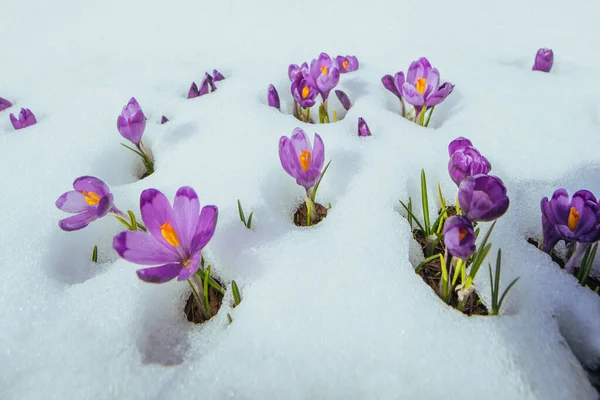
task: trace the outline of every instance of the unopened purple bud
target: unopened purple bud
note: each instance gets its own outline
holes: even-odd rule
[[[161,118],[161,124],[164,124],[170,120],[165,116],[163,115]]]
[[[146,118],[140,106],[133,96],[128,103],[123,109],[117,120],[117,128],[121,136],[135,144],[139,144],[140,142],[146,126]]]
[[[213,92],[217,90],[217,88],[214,83],[213,78],[210,74],[206,73],[205,76],[211,89],[211,92]]]
[[[545,48],[541,48],[537,52],[532,70],[535,70],[545,72],[550,72],[553,64],[553,50]]]
[[[16,130],[28,127],[37,123],[37,121],[34,115],[30,110],[25,108],[21,108],[18,119],[16,118],[14,114],[10,113],[10,119],[13,126]]]
[[[337,97],[341,103],[343,105],[344,109],[348,111],[351,107],[351,103],[350,100],[347,95],[343,91],[339,90],[335,90],[335,93]]]
[[[9,101],[1,97],[0,98],[0,111],[2,111],[11,107],[12,107],[12,103]]]
[[[280,101],[278,93],[274,85],[270,84],[268,88],[268,105],[277,109],[280,110]]]
[[[364,137],[371,136],[371,132],[367,124],[363,118],[359,116],[358,123],[358,136],[360,137]]]
[[[205,75],[201,83],[198,91],[198,95],[201,96],[202,96],[209,93],[209,76],[206,72]]]
[[[466,217],[473,222],[482,221],[492,221],[502,216],[507,210],[509,206],[509,199],[507,196],[507,190],[500,178],[491,175],[479,174],[481,175],[468,176],[460,182],[458,197],[460,207]]]
[[[444,224],[444,243],[449,253],[456,257],[464,260],[468,260],[474,252],[476,248],[475,243],[476,236],[471,222],[469,219],[463,216],[453,216],[448,218]]]
[[[449,174],[452,180],[458,185],[460,185],[461,181],[468,176],[483,174],[488,174],[491,169],[491,165],[487,159],[480,154],[478,150],[471,146],[471,142],[467,139],[463,138],[459,138],[450,143],[449,148],[449,152],[452,151],[448,166]]]
[[[220,81],[225,79],[225,78],[220,72],[215,69],[213,71],[213,80],[216,82]]]
[[[453,153],[459,150],[461,150],[467,147],[473,147],[472,142],[468,139],[463,137],[459,137],[450,142],[448,149],[449,156],[452,156]]]
[[[187,99],[195,98],[199,96],[199,93],[198,88],[195,82],[193,82],[189,90]]]

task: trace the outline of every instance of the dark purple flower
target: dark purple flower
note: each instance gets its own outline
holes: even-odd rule
[[[385,88],[390,91],[399,98],[402,97],[401,93],[401,89],[405,81],[405,77],[404,72],[400,71],[401,72],[396,73],[394,77],[390,75],[386,75],[382,78],[382,82]]]
[[[33,125],[37,123],[37,121],[34,115],[30,110],[25,108],[21,108],[18,119],[16,118],[14,114],[10,113],[10,119],[13,126],[15,130],[17,130]]]
[[[65,193],[58,198],[55,204],[60,210],[77,215],[61,220],[59,223],[60,228],[66,231],[72,231],[81,229],[85,227],[95,220],[104,216],[110,212],[122,215],[124,214],[113,205],[113,197],[108,186],[104,182],[97,178],[90,176],[83,176],[76,179],[73,183],[74,191],[70,191]]]
[[[181,281],[191,278],[198,269],[201,258],[201,251],[213,236],[218,218],[218,210],[216,206],[206,206],[200,209],[200,203],[196,193],[191,187],[182,187],[177,191],[172,208],[165,195],[156,189],[148,189],[143,191],[140,197],[140,206],[142,218],[148,232],[134,231],[128,231],[122,232],[114,237],[113,246],[120,256],[128,261],[143,265],[163,265],[137,270],[137,276],[144,281],[154,283],[163,283],[171,280],[176,277]]]
[[[117,120],[117,127],[120,134],[126,139],[137,145],[140,143],[143,134],[146,126],[146,118],[140,106],[134,97],[132,97],[122,111]]]
[[[320,92],[324,102],[327,99],[330,92],[338,83],[340,76],[338,68],[334,66],[330,57],[325,53],[321,53],[317,59],[312,60],[310,67],[310,75],[316,86]]]
[[[341,74],[350,72],[358,70],[359,64],[357,58],[354,56],[338,56],[335,58],[338,69]]]
[[[280,137],[279,148],[279,155],[281,163],[284,169],[288,174],[296,179],[297,184],[301,185],[307,190],[315,185],[321,176],[321,172],[324,162],[324,146],[321,137],[315,133],[314,140],[314,148],[311,144],[305,132],[299,128],[295,128],[290,139],[285,136]]]
[[[445,84],[440,87],[440,78],[438,70],[432,67],[428,60],[424,56],[418,60],[413,62],[409,68],[407,75],[406,80],[402,86],[400,91],[403,98],[410,104],[416,107],[420,107],[424,105],[428,107],[434,106],[442,102],[452,91],[454,86],[450,84]]]
[[[458,197],[460,207],[467,218],[473,222],[482,221],[492,221],[502,216],[507,210],[509,206],[509,199],[506,195],[507,191],[501,179],[497,177],[483,174],[468,176],[460,182]]]
[[[544,251],[549,253],[560,239],[570,242],[589,243],[597,241],[600,237],[600,208],[594,195],[590,192],[586,190],[577,191],[572,197],[570,202],[568,192],[564,189],[557,189],[554,193],[550,201],[546,196],[541,200],[542,222],[542,226],[544,238]]]
[[[217,82],[225,79],[225,78],[220,72],[215,69],[214,69],[212,74],[213,78],[214,81]]]
[[[344,109],[348,111],[351,107],[351,103],[349,98],[348,97],[343,91],[339,90],[335,90],[335,93],[338,99],[341,103],[344,108]]]
[[[186,98],[190,99],[195,98],[199,96],[199,93],[198,88],[195,82],[193,82],[188,92],[188,97]]]
[[[459,150],[461,150],[467,147],[473,147],[472,142],[468,139],[463,137],[459,137],[450,142],[448,149],[449,156],[452,156],[453,153]]]
[[[550,72],[553,64],[553,50],[545,48],[540,48],[537,52],[532,70],[542,71],[543,72]]]
[[[300,104],[304,108],[308,108],[312,107],[315,103],[315,99],[319,92],[317,88],[311,85],[307,79],[301,78],[294,81],[291,86],[291,92],[293,97],[296,102]]]
[[[456,257],[467,261],[474,252],[476,248],[475,244],[476,236],[471,221],[467,218],[463,216],[453,216],[448,218],[444,224],[444,243],[449,253]]]
[[[363,118],[359,116],[358,123],[358,136],[361,137],[371,136],[371,132],[367,124]]]
[[[165,116],[163,115],[161,118],[161,124],[164,124],[170,120]]]
[[[280,99],[278,95],[278,93],[274,85],[270,84],[269,83],[268,92],[268,105],[277,109],[280,110]]]
[[[461,137],[450,143],[449,147],[449,151],[454,150],[451,155],[448,165],[448,170],[451,178],[458,186],[465,177],[482,174],[488,174],[491,169],[491,165],[487,159],[479,153],[479,151],[470,145],[471,143],[469,140]]]
[[[6,99],[0,97],[0,111],[2,111],[11,107],[12,107],[12,103]]]

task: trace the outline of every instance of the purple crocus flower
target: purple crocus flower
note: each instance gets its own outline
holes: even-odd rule
[[[330,56],[325,53],[321,53],[317,59],[312,60],[310,67],[310,74],[321,94],[323,101],[327,100],[330,91],[338,84],[340,76],[338,68],[334,66]]]
[[[553,50],[545,48],[540,48],[537,53],[535,59],[534,64],[532,68],[535,71],[550,72],[553,64]]]
[[[344,109],[348,111],[351,107],[351,103],[350,100],[347,95],[343,91],[339,90],[335,90],[335,93],[338,99],[341,103],[344,108]]]
[[[468,176],[460,182],[458,197],[460,207],[466,217],[473,222],[482,221],[492,221],[502,216],[507,210],[509,206],[509,199],[506,194],[507,190],[500,178],[491,175],[479,174],[480,175]]]
[[[371,132],[367,124],[363,118],[359,116],[358,123],[358,136],[360,137],[364,137],[371,136]]]
[[[491,169],[491,165],[487,159],[479,153],[479,151],[470,145],[463,147],[461,146],[471,142],[466,139],[461,137],[450,143],[448,151],[456,149],[451,155],[448,165],[448,169],[451,178],[458,186],[465,177],[481,174],[488,174]]]
[[[154,283],[163,283],[171,280],[176,277],[181,281],[191,278],[198,269],[201,258],[201,251],[213,236],[218,218],[218,210],[216,206],[209,205],[200,209],[200,203],[196,193],[191,187],[182,187],[177,191],[172,207],[165,195],[156,189],[148,189],[143,191],[140,197],[140,203],[141,215],[148,232],[134,231],[128,231],[122,232],[114,237],[113,246],[121,257],[131,262],[143,265],[163,265],[137,270],[137,276],[144,281]]]
[[[159,123],[164,124],[170,120],[165,116],[163,115],[161,118],[161,122]]]
[[[468,139],[463,137],[459,137],[450,142],[450,143],[448,147],[448,152],[450,157],[451,157],[453,153],[459,150],[462,150],[467,147],[473,147],[473,146],[472,142]]]
[[[11,107],[12,107],[13,104],[9,101],[8,100],[1,97],[0,98],[0,111],[2,111]]]
[[[195,98],[199,96],[199,93],[198,88],[195,82],[193,82],[188,92],[188,94],[187,98],[190,99]]]
[[[215,69],[214,69],[212,74],[213,78],[214,81],[217,82],[225,79],[225,78],[220,72]]]
[[[277,91],[273,84],[269,84],[268,91],[268,105],[277,109],[280,110],[280,99]]]
[[[291,86],[291,92],[293,97],[296,102],[300,104],[304,108],[308,108],[312,107],[315,103],[315,99],[319,92],[317,88],[311,85],[311,83],[307,79],[301,78],[294,81]]]
[[[309,139],[304,131],[299,128],[295,128],[290,138],[282,136],[279,143],[279,155],[281,163],[284,169],[288,174],[296,179],[297,184],[301,185],[307,190],[314,186],[321,176],[321,172],[324,162],[324,146],[321,138],[316,132],[314,138],[314,148],[311,144]]]
[[[402,98],[401,89],[405,82],[405,77],[404,72],[400,71],[400,72],[396,73],[394,77],[390,75],[386,75],[382,78],[382,82],[385,88],[390,91],[399,98]]]
[[[60,228],[66,231],[72,231],[81,229],[85,227],[95,220],[104,216],[110,212],[121,215],[124,214],[113,205],[113,197],[108,186],[100,179],[90,176],[83,176],[76,179],[73,183],[74,191],[70,191],[65,193],[58,198],[55,204],[61,210],[69,213],[78,214],[59,221]]]
[[[10,113],[10,119],[13,126],[15,130],[18,130],[33,125],[37,123],[37,121],[34,115],[30,110],[25,108],[21,108],[18,119],[16,118],[14,114]]]
[[[309,70],[308,65],[306,62],[299,66],[296,64],[290,64],[288,68],[288,76],[291,82],[293,82],[303,77],[309,76]]]
[[[146,118],[140,106],[134,97],[132,97],[122,111],[117,120],[117,127],[121,136],[135,144],[135,145],[139,145],[146,126]]]
[[[440,78],[438,70],[432,67],[428,60],[424,56],[418,60],[413,62],[409,68],[406,79],[401,88],[401,96],[410,104],[419,108],[423,106],[432,107],[442,102],[452,91],[454,87],[451,83],[440,86]]]
[[[475,244],[476,236],[471,221],[467,218],[463,216],[453,216],[448,218],[444,224],[444,243],[449,253],[456,257],[464,260],[468,260],[474,252],[476,248]]]
[[[338,56],[335,58],[338,69],[341,74],[350,72],[358,70],[359,65],[357,57],[353,56]]]
[[[541,201],[542,221],[542,225],[544,240],[544,251],[549,254],[558,241],[562,239],[569,242],[590,243],[597,241],[600,237],[600,208],[594,195],[590,192],[586,190],[577,191],[569,201],[568,192],[564,189],[557,189],[550,200],[545,196]]]

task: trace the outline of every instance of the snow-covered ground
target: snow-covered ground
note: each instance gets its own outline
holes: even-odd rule
[[[574,353],[590,368],[600,365],[600,297],[580,285],[525,240],[541,234],[539,201],[557,188],[588,189],[600,196],[600,84],[598,47],[600,7],[597,1],[383,1],[190,1],[33,1],[25,3],[4,1],[0,8],[0,94],[16,105],[0,114],[0,183],[3,211],[0,233],[0,399],[224,399],[422,399],[445,398],[498,399],[595,399],[597,395]],[[419,193],[419,170],[425,167],[432,190],[438,180],[446,197],[454,198],[457,189],[447,174],[447,143],[459,136],[469,137],[507,185],[512,205],[494,230],[492,255],[501,246],[503,253],[502,284],[520,276],[499,317],[467,317],[446,306],[412,269],[422,256],[398,203]],[[195,326],[185,320],[181,310],[189,289],[185,283],[145,284],[136,277],[137,266],[122,260],[112,249],[112,238],[122,227],[112,218],[104,218],[77,232],[62,232],[56,222],[66,215],[55,208],[54,201],[81,175],[95,175],[110,184],[118,207],[139,212],[139,193],[152,186],[172,198],[179,186],[193,186],[204,204],[216,204],[220,212],[216,234],[204,252],[216,275],[228,284],[235,278],[242,293],[243,303],[233,310],[229,293],[219,314],[207,324]],[[343,76],[340,85],[355,104],[341,122],[325,125],[306,125],[266,105],[268,83],[277,86],[285,111],[291,109],[287,66],[313,59],[321,52],[359,57],[360,70]],[[302,190],[281,168],[277,151],[279,138],[299,126],[324,138],[326,161],[333,160],[319,190],[317,202],[333,204],[327,218],[317,226],[302,229],[292,224],[291,215],[302,199]],[[382,87],[381,76],[403,70],[424,55],[456,89],[434,113],[429,129],[422,128],[400,117],[397,99]],[[132,95],[136,97],[148,118],[145,142],[156,158],[156,173],[138,181],[140,160],[119,145],[123,140],[116,130],[116,117]],[[215,67],[226,76],[215,93],[187,101],[188,86]],[[551,74],[530,71],[539,47],[552,47],[556,58]],[[22,107],[31,108],[38,124],[15,132],[8,116]],[[246,211],[254,211],[254,230],[246,230],[239,220],[236,201],[239,197]],[[485,302],[490,300],[487,272],[483,271],[475,283]],[[366,119],[374,136],[357,138],[357,117]],[[99,245],[100,265],[89,261],[93,244]],[[172,121],[160,126],[163,113]]]

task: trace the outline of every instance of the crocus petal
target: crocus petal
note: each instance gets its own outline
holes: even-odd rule
[[[390,75],[386,75],[381,79],[384,87],[398,97],[402,96],[401,95],[396,86],[394,82],[394,78]]]
[[[16,118],[14,114],[11,113],[10,116],[10,120],[15,130],[22,129],[23,127],[20,121]]]
[[[214,82],[217,82],[225,79],[225,78],[220,72],[215,69],[213,71],[213,78]]]
[[[442,102],[448,95],[452,93],[454,86],[453,84],[446,82],[440,88],[440,89],[430,95],[427,99],[425,104],[429,107],[434,106]]]
[[[452,216],[445,221],[444,228],[444,243],[449,253],[456,257],[466,260],[472,255],[476,248],[475,243],[476,237],[471,223],[468,218],[461,216]]]
[[[547,205],[549,209],[547,210],[547,214],[550,221],[556,224],[561,223],[561,221],[567,221],[569,214],[570,210],[569,203],[569,197],[568,192],[564,189],[557,189],[553,194],[552,199]]]
[[[85,227],[98,218],[95,208],[93,208],[84,212],[59,221],[59,226],[62,230],[67,231],[73,231],[81,229]]]
[[[312,147],[309,140],[307,134],[300,128],[298,127],[293,130],[292,135],[290,140],[297,158],[303,150],[308,150],[312,152]]]
[[[209,82],[208,75],[206,72],[205,75],[201,83],[198,91],[198,95],[201,96],[206,94],[209,93]]]
[[[113,206],[113,195],[110,193],[100,199],[96,207],[95,208],[97,217],[100,218],[105,216],[110,211]]]
[[[214,234],[218,218],[218,207],[211,205],[207,205],[202,208],[200,215],[197,221],[196,228],[190,251],[193,254],[202,250],[210,240]]]
[[[73,183],[74,189],[80,192],[84,191],[96,193],[101,197],[103,197],[110,193],[109,187],[101,180],[95,177],[91,176],[81,176],[76,179]]]
[[[190,252],[190,247],[193,239],[200,210],[200,203],[196,192],[190,187],[185,186],[180,188],[176,193],[173,205],[173,214],[178,228],[177,232],[182,246],[186,252]]]
[[[183,266],[180,271],[178,276],[178,280],[181,281],[187,280],[193,276],[199,268],[201,256],[201,252],[197,250]]]
[[[145,116],[140,109],[129,121],[131,137],[127,139],[136,144],[139,144],[143,135],[146,125],[146,120]]]
[[[461,150],[467,147],[473,147],[473,146],[472,142],[468,139],[463,137],[459,137],[450,142],[448,149],[449,156],[452,156],[453,153],[459,150]]]
[[[163,115],[161,118],[161,122],[159,123],[164,124],[170,120],[165,116]]]
[[[422,95],[417,91],[416,87],[407,82],[405,82],[402,87],[401,90],[402,97],[410,104],[414,106],[420,106],[424,105],[424,99]]]
[[[182,269],[181,263],[170,263],[158,267],[154,267],[137,270],[136,272],[139,278],[144,281],[150,283],[164,283],[176,278]]]
[[[157,240],[149,233],[138,231],[124,231],[115,236],[113,240],[113,247],[122,258],[134,263],[144,265],[155,265],[163,263],[180,262],[181,258],[178,254],[172,247],[165,245]]]
[[[301,186],[308,190],[315,185],[321,176],[321,172],[318,168],[311,167],[306,171],[300,170],[296,179],[296,183]]]
[[[408,70],[406,78],[406,82],[407,82],[414,86],[418,78],[423,77],[425,73],[425,69],[423,65],[420,61],[416,61],[412,62]]]
[[[140,208],[143,221],[149,233],[166,246],[170,248],[174,248],[163,236],[161,232],[161,227],[168,222],[171,227],[178,233],[178,227],[173,214],[173,211],[169,202],[165,195],[161,192],[155,189],[145,189],[140,196]]]
[[[335,93],[338,99],[344,108],[344,109],[348,111],[351,107],[351,103],[350,100],[347,95],[343,91],[339,90],[335,90]]]
[[[0,97],[0,111],[2,111],[11,107],[12,107],[12,103],[6,99]]]
[[[198,88],[195,82],[193,82],[188,92],[188,99],[195,98],[199,96]]]
[[[365,120],[361,117],[359,117],[358,122],[358,136],[360,137],[364,137],[371,136],[371,132]]]
[[[405,81],[405,76],[403,71],[399,71],[401,72],[396,73],[394,77],[394,83],[396,87],[399,94],[400,96],[400,91],[406,80]]]
[[[296,170],[295,164],[293,160],[294,156],[290,152],[290,139],[285,136],[281,136],[279,144],[279,155],[281,164],[285,171],[291,176],[295,178],[296,176],[295,172]]]
[[[78,213],[86,211],[92,207],[85,201],[86,197],[81,193],[77,191],[70,191],[65,193],[58,198],[55,203],[56,207],[65,212],[72,213]]]
[[[426,88],[424,93],[424,97],[428,97],[431,93],[438,91],[440,78],[439,73],[437,69],[434,68],[429,71],[427,78],[426,76]]]
[[[269,84],[268,91],[268,96],[267,101],[268,99],[268,105],[275,108],[279,110],[280,108],[280,99],[277,91],[273,84]]]
[[[324,145],[322,140],[320,136],[315,132],[314,139],[314,145],[312,153],[310,167],[314,168],[320,171],[323,167],[324,163]]]

